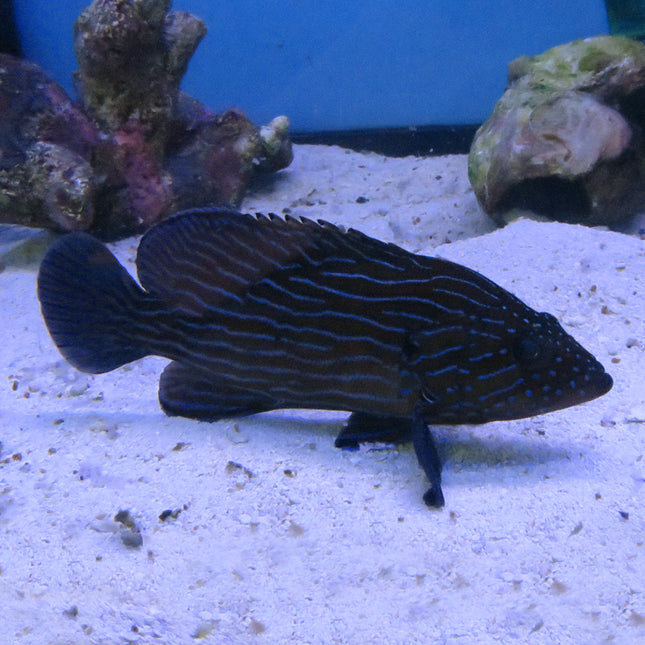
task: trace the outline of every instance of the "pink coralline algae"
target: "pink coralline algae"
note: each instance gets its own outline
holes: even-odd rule
[[[202,21],[187,13],[170,11],[169,0],[96,0],[81,13],[74,26],[74,44],[79,68],[74,78],[80,101],[76,103],[37,65],[6,55],[0,55],[0,222],[65,231],[85,229],[105,238],[117,238],[144,230],[155,222],[180,209],[211,204],[234,205],[240,202],[246,187],[256,173],[278,171],[293,160],[287,118],[282,115],[258,130],[238,108],[218,115],[178,89],[189,60],[207,31]]]

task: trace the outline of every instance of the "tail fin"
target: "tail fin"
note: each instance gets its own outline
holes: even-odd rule
[[[135,330],[140,311],[149,298],[107,248],[92,236],[84,233],[71,233],[57,240],[49,249],[40,267],[38,278],[38,293],[42,313],[51,336],[63,356],[80,371],[95,373],[107,372],[146,355],[144,340]]]

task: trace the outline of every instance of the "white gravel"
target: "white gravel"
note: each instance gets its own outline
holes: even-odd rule
[[[295,164],[248,196],[243,209],[294,213],[348,225],[416,251],[441,255],[479,270],[538,309],[551,311],[608,368],[616,383],[609,395],[583,406],[532,419],[434,430],[444,462],[445,509],[431,512],[420,500],[427,484],[410,447],[341,452],[332,446],[346,414],[315,411],[285,411],[211,424],[164,416],[157,404],[157,378],[166,361],[153,357],[97,377],[78,373],[63,361],[46,333],[35,294],[35,276],[43,244],[31,243],[31,254],[19,246],[1,257],[2,342],[0,346],[0,643],[56,644],[295,643],[482,644],[493,643],[576,644],[645,642],[645,382],[645,242],[634,237],[576,226],[520,220],[498,231],[478,207],[467,180],[465,156],[395,159],[320,146],[297,146]],[[137,240],[126,240],[111,246],[131,268]],[[138,529],[134,532],[113,520],[119,510],[127,510]],[[163,522],[158,518],[165,510],[177,511]]]

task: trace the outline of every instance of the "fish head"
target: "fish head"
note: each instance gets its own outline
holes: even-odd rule
[[[468,325],[462,327],[458,354],[454,358],[454,369],[439,379],[426,370],[422,393],[428,408],[427,420],[436,423],[481,423],[530,417],[584,403],[607,393],[613,385],[612,379],[598,360],[569,334],[563,328],[551,313],[535,311],[513,297],[502,309],[502,316],[491,318],[472,317]]]

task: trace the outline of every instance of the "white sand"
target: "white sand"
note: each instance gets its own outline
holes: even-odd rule
[[[465,157],[390,159],[332,148],[300,146],[293,166],[245,201],[245,210],[283,210],[350,225],[417,251],[438,254],[478,269],[539,309],[549,310],[604,363],[616,380],[612,393],[583,406],[537,418],[475,427],[437,428],[435,432],[444,461],[445,510],[431,512],[420,500],[427,484],[410,447],[340,452],[332,444],[346,414],[290,410],[212,425],[164,416],[157,404],[157,377],[166,361],[152,357],[99,377],[80,374],[63,362],[45,330],[35,293],[37,258],[26,262],[15,250],[1,259],[2,341],[0,348],[0,642],[39,644],[212,643],[442,643],[628,644],[645,642],[645,520],[643,515],[645,431],[645,242],[633,237],[581,227],[524,220],[497,231],[477,205],[465,175]],[[141,531],[143,546],[128,549],[122,537],[136,538],[112,518],[126,508]],[[131,268],[136,239],[112,245]],[[165,510],[182,509],[175,519],[159,520]]]

